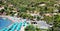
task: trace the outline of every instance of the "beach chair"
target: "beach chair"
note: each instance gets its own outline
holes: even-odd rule
[[[25,27],[29,25],[26,21],[25,22],[24,20],[23,25]]]
[[[25,20],[23,23],[23,26],[26,26],[27,24],[27,22]]]
[[[20,22],[17,27],[16,30],[17,31],[19,31],[21,29],[22,23],[23,22]]]
[[[17,22],[10,31],[14,31],[16,28],[18,24]]]
[[[7,30],[4,31],[8,31],[11,30],[16,23],[14,23],[10,26],[9,26]]]

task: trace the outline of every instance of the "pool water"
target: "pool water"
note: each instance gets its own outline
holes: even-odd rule
[[[8,27],[11,23],[12,25],[12,21],[7,18],[0,17],[0,29],[5,28],[3,27]]]

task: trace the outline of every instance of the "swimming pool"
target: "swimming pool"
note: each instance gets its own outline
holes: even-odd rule
[[[1,17],[0,18],[0,29],[4,29],[2,28],[7,27],[11,24],[12,24],[12,21],[7,18]]]

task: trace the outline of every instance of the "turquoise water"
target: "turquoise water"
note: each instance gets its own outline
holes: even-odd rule
[[[1,16],[0,18],[0,29],[1,29],[8,26],[8,25],[12,24],[12,20],[11,22],[8,18],[4,18],[4,20]]]

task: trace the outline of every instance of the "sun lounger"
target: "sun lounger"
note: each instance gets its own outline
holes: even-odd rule
[[[21,29],[22,23],[23,22],[20,22],[17,27],[16,30],[19,31]]]
[[[7,28],[9,29],[5,30],[7,31],[11,30],[16,23],[13,24]]]
[[[16,28],[18,24],[17,22],[10,31],[14,31]]]

